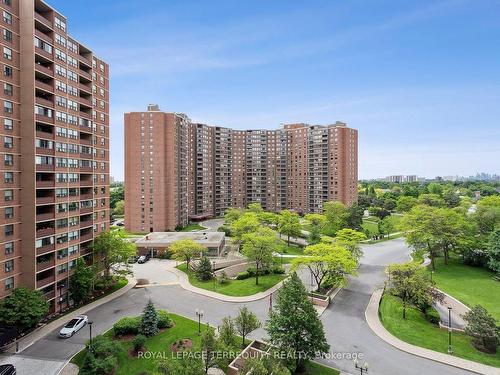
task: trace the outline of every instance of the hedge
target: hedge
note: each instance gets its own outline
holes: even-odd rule
[[[113,331],[115,336],[119,336],[132,334],[133,335],[138,334],[141,321],[141,316],[137,317],[126,317],[122,318],[116,322],[113,326]]]
[[[158,327],[159,329],[170,328],[173,326],[173,322],[169,316],[167,311],[163,310],[159,310],[157,311],[158,315]]]

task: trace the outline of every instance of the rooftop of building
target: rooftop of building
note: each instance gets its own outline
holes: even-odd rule
[[[208,248],[219,247],[225,238],[225,234],[222,232],[153,232],[146,235],[134,243],[139,247],[167,247],[175,241],[186,239],[190,239]]]

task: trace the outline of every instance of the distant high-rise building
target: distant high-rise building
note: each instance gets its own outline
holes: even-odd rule
[[[264,209],[271,211],[291,209],[301,213],[322,211],[324,201],[338,200],[348,205],[357,201],[357,131],[340,122],[328,126],[300,124],[289,124],[278,130],[236,130],[191,122],[185,114],[161,112],[158,107],[151,105],[146,112],[125,113],[125,183],[126,187],[125,220],[127,230],[138,232],[172,230],[177,226],[187,224],[189,220],[221,216],[228,207],[244,207],[253,202],[259,202]]]
[[[109,228],[109,96],[108,65],[94,55],[91,50],[68,35],[67,18],[41,0],[0,1],[3,14],[1,24],[3,31],[1,64],[3,89],[0,95],[3,110],[1,115],[2,157],[0,188],[1,201],[0,244],[0,299],[20,285],[40,290],[49,301],[52,312],[68,304],[68,280],[78,258],[92,262],[91,244],[95,235]]]

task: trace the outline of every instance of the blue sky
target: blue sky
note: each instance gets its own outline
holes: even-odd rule
[[[236,128],[278,128],[281,123],[298,122],[325,124],[340,120],[359,130],[359,178],[371,178],[394,174],[416,174],[424,176],[474,174],[479,171],[500,173],[500,2],[496,0],[371,1],[367,0],[335,1],[255,0],[249,1],[71,0],[47,0],[50,4],[67,16],[70,33],[111,65],[111,173],[118,179],[123,179],[123,112],[145,110],[147,103],[158,103],[163,110],[187,113],[195,121]]]

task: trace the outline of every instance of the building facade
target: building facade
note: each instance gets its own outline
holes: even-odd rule
[[[3,17],[0,23],[3,37],[0,41],[2,50],[0,75],[4,90],[0,92],[0,135],[2,139],[0,173],[0,298],[6,297],[14,288],[21,285],[40,290],[49,301],[52,311],[65,307],[68,302],[68,278],[79,256],[91,261],[91,244],[95,235],[109,228],[109,94],[108,65],[93,55],[92,51],[67,34],[68,22],[64,16],[41,0],[1,0],[0,5]]]
[[[125,113],[125,221],[126,229],[133,232],[151,232],[170,230],[188,223],[190,219],[199,219],[222,216],[228,207],[245,207],[250,203],[259,202],[265,210],[277,212],[284,209],[290,209],[299,213],[322,212],[324,201],[337,200],[349,205],[357,201],[357,131],[340,122],[330,125],[289,124],[278,130],[236,130],[191,122],[185,114],[163,112],[155,105],[150,105],[145,112]],[[171,185],[184,175],[188,180]],[[189,141],[178,141],[180,136]]]

